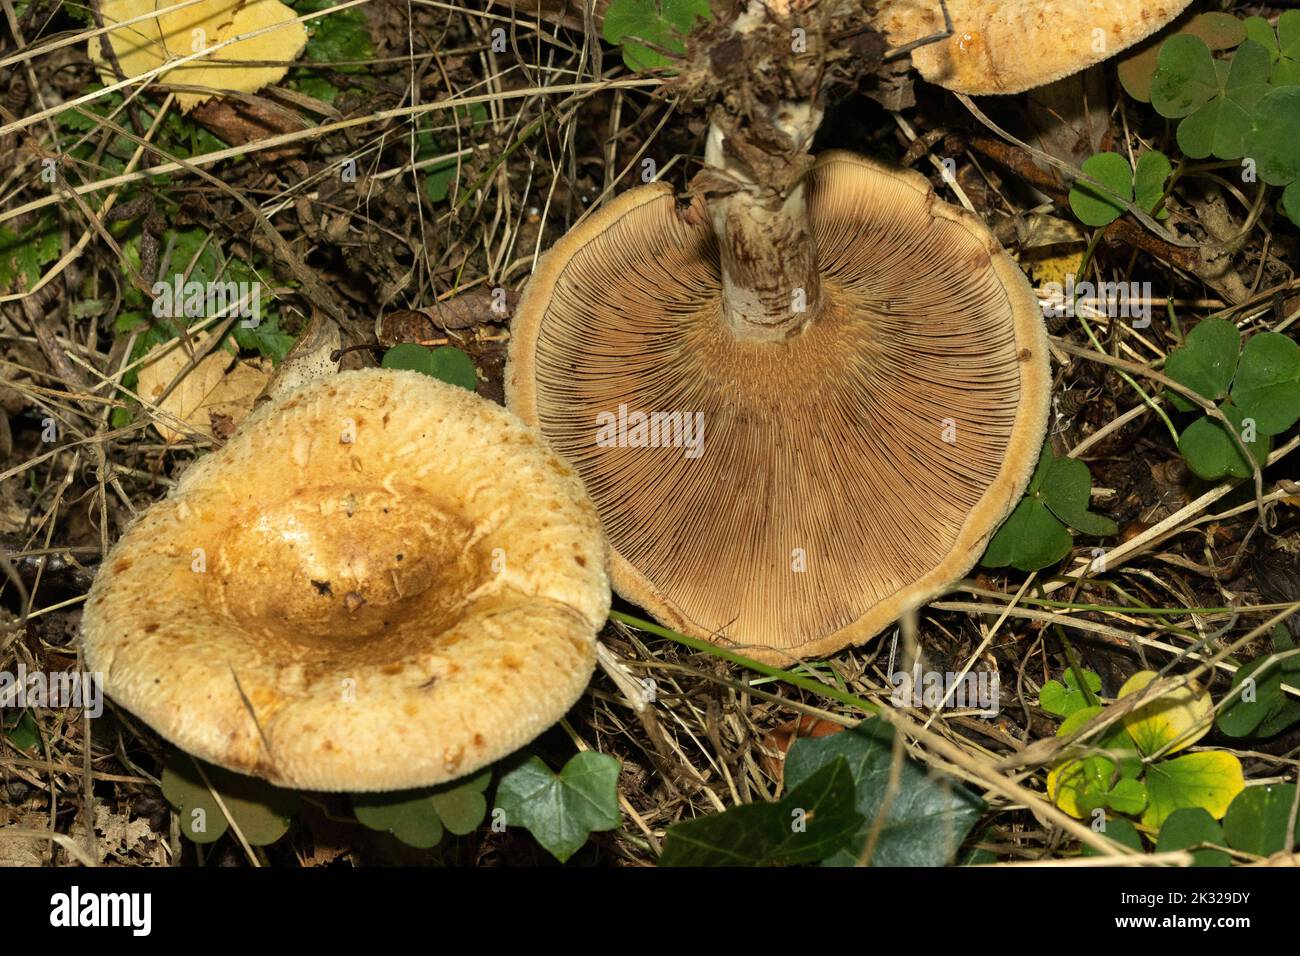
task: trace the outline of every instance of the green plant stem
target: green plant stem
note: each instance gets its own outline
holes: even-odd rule
[[[878,705],[848,692],[813,679],[795,674],[789,671],[759,662],[701,639],[694,638],[620,611],[612,611],[608,614],[610,619],[669,640],[770,677],[779,679],[789,684],[876,716],[882,711]]]

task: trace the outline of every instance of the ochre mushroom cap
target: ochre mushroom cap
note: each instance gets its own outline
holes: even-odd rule
[[[606,550],[597,515],[572,469],[507,410],[416,372],[371,369],[342,374],[305,385],[255,412],[225,446],[192,464],[169,495],[141,516],[113,548],[90,590],[83,620],[86,661],[113,699],[184,750],[215,764],[295,788],[342,791],[391,790],[430,785],[463,776],[521,747],[561,717],[586,687],[595,664],[595,637],[609,610]]]
[[[805,182],[809,219],[818,250],[823,305],[804,330],[783,343],[737,338],[722,316],[719,252],[706,215],[682,215],[670,187],[655,183],[623,194],[569,233],[541,260],[515,314],[507,374],[507,403],[576,467],[600,513],[611,547],[614,588],[669,626],[775,662],[823,654],[863,641],[965,575],[1024,491],[1044,437],[1050,385],[1046,336],[1040,307],[1024,276],[975,217],[939,201],[925,178],[851,154],[822,155]],[[631,413],[703,413],[704,435],[698,458],[660,437],[661,447],[635,447],[630,429],[621,444],[595,440],[622,405]]]
[[[949,89],[970,94],[1018,93],[1058,80],[1109,58],[1160,30],[1189,6],[1191,0],[946,0],[954,28],[952,37],[912,50],[912,61],[925,79]],[[895,48],[944,31],[944,21],[938,0],[879,0],[873,22]]]

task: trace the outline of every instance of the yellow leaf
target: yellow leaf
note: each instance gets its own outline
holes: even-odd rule
[[[1158,830],[1169,815],[1177,809],[1189,807],[1202,807],[1216,819],[1221,819],[1233,800],[1244,788],[1244,777],[1241,764],[1236,756],[1225,751],[1202,751],[1155,762],[1148,768],[1145,779],[1149,801],[1142,815],[1142,824]]]
[[[188,371],[189,353],[173,341],[157,345],[147,354],[139,375],[137,391],[142,400],[155,407],[152,424],[164,441],[170,443],[185,437],[187,433],[176,426],[176,419],[188,426],[188,430],[212,437],[212,415],[222,415],[236,425],[246,416],[269,377],[263,363],[235,362],[235,356],[221,348],[214,349]],[[202,351],[213,338],[210,334],[194,344],[195,352]],[[184,375],[165,398],[164,393],[178,375]]]
[[[1123,721],[1125,728],[1141,752],[1148,757],[1160,751],[1167,755],[1185,749],[1208,733],[1213,715],[1213,703],[1209,694],[1193,682],[1168,692],[1124,716]],[[1145,689],[1158,675],[1152,671],[1140,671],[1132,676],[1121,688],[1118,695],[1120,699]]]
[[[1084,815],[1077,803],[1077,797],[1085,788],[1084,762],[1076,759],[1059,764],[1049,770],[1047,781],[1047,793],[1050,801],[1070,816],[1081,819]]]
[[[180,0],[104,0],[102,8],[106,24],[120,23],[155,11],[158,16],[110,31],[107,35],[125,76],[137,76],[173,60],[200,52],[236,36],[281,24],[264,34],[234,43],[160,74],[159,79],[167,84],[205,87],[211,92],[177,91],[177,100],[184,113],[220,91],[254,92],[283,78],[290,62],[300,54],[308,41],[304,25],[293,21],[297,14],[278,0],[206,0],[177,10]],[[98,37],[90,42],[89,53],[106,84],[117,80]],[[249,66],[249,61],[283,61],[283,66]]]

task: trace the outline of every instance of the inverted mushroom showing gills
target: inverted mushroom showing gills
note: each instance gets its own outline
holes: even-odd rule
[[[1044,435],[1049,389],[1048,356],[1040,308],[1025,278],[977,218],[941,202],[923,176],[844,152],[821,155],[795,192],[809,243],[816,289],[768,287],[768,296],[734,295],[727,268],[745,246],[696,206],[682,209],[668,185],[652,184],[624,193],[558,242],[539,264],[518,307],[512,332],[507,383],[508,404],[577,468],[600,513],[611,547],[614,588],[671,627],[777,661],[829,653],[873,635],[965,574],[1024,491]]]
[[[974,94],[1001,94],[1021,92],[1044,85],[1104,61],[1160,30],[1189,6],[1191,0],[945,0],[953,26],[952,34],[939,42],[923,45],[912,51],[912,62],[926,80],[956,91]],[[897,48],[946,31],[939,0],[878,0],[874,22]]]
[[[171,493],[134,523],[109,554],[89,593],[82,626],[86,658],[112,698],[178,746],[209,762],[295,788],[341,791],[393,790],[435,784],[471,773],[525,744],[561,717],[583,691],[595,666],[595,636],[609,609],[606,551],[597,516],[573,471],[510,413],[468,392],[414,372],[371,369],[315,381],[256,411],[225,446],[191,465]]]

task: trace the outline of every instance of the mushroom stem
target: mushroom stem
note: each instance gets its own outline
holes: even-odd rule
[[[744,110],[716,110],[706,139],[705,164],[725,186],[715,191],[709,201],[709,216],[719,244],[725,318],[738,337],[759,340],[785,340],[803,330],[815,315],[821,298],[817,250],[808,219],[802,177],[812,161],[808,151],[824,113],[813,95],[760,103],[752,100]],[[791,0],[753,0],[732,26],[733,36],[752,36],[791,16]],[[807,0],[794,0],[793,6],[803,9]],[[791,82],[786,89],[798,91],[801,85]]]

